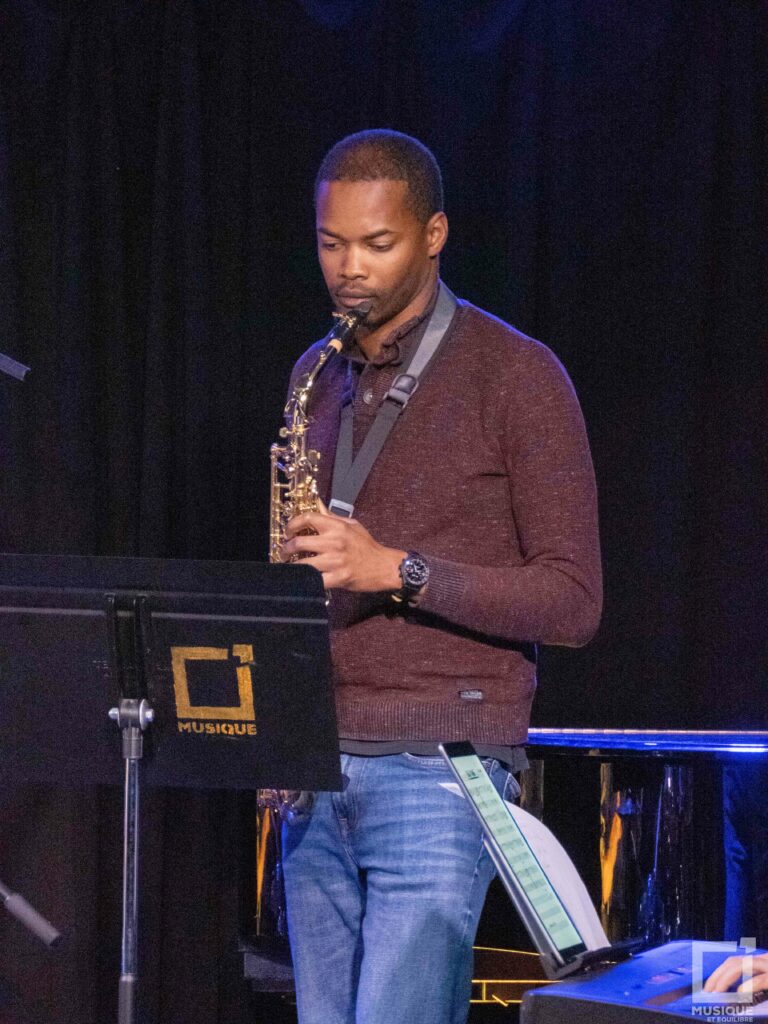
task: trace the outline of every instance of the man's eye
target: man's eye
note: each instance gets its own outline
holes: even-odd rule
[[[326,251],[332,251],[338,249],[338,243],[332,242],[321,242],[321,248]]]
[[[380,244],[372,245],[371,247],[374,251],[379,252],[384,252],[389,251],[392,247],[392,243],[388,243],[384,244]]]

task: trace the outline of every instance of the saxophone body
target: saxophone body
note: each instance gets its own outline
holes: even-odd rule
[[[286,540],[286,525],[293,516],[318,510],[317,469],[321,453],[308,448],[308,431],[310,420],[308,409],[315,380],[328,360],[341,350],[358,325],[364,320],[370,309],[370,303],[364,303],[344,314],[333,314],[338,321],[312,368],[297,380],[290,395],[284,411],[286,423],[280,431],[282,442],[271,446],[270,540],[269,561],[283,562],[282,548]]]
[[[332,339],[323,349],[314,366],[296,382],[284,411],[286,425],[279,431],[283,443],[272,444],[270,451],[271,469],[269,562],[283,562],[282,548],[286,540],[286,527],[289,520],[302,513],[316,511],[318,507],[317,469],[321,453],[307,447],[309,425],[308,406],[315,379],[329,358],[342,347],[333,344],[336,339]]]

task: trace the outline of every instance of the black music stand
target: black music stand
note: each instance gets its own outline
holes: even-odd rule
[[[139,779],[155,785],[209,788],[339,790],[341,786],[337,734],[331,684],[326,602],[320,574],[305,566],[240,563],[0,554],[0,782],[117,783],[123,759],[125,803],[122,949],[118,1024],[135,1022],[138,975]],[[105,723],[107,714],[119,725],[123,740]],[[140,772],[146,732],[149,752]]]

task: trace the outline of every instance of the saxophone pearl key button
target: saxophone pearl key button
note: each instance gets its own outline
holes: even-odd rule
[[[364,391],[363,397],[363,401],[368,405],[372,404],[373,398],[373,388],[369,388]]]

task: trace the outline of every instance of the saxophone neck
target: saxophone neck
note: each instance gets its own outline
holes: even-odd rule
[[[330,358],[340,352],[359,324],[365,320],[371,308],[371,302],[365,302],[346,313],[334,315],[336,322],[316,361],[307,373],[300,377],[295,384],[285,412],[286,416],[296,422],[297,419],[305,422],[312,388],[319,373]]]
[[[306,412],[312,388],[319,373],[330,357],[340,351],[342,344],[335,339],[331,339],[323,348],[318,358],[309,371],[298,379],[294,387],[286,412],[290,414],[292,408],[300,411],[303,416]]]

